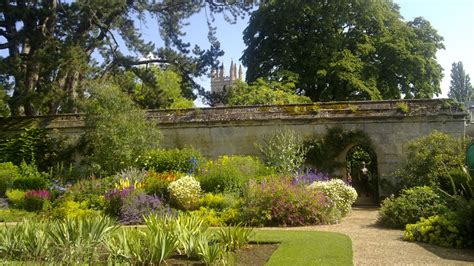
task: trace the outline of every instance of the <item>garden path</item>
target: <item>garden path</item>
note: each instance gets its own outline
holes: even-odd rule
[[[338,224],[287,228],[287,230],[306,230],[327,231],[341,233],[347,235],[352,239],[353,247],[353,260],[355,265],[474,265],[474,250],[463,250],[446,248],[420,243],[407,242],[402,240],[403,230],[398,230],[383,228],[376,225],[378,208],[353,208],[352,212]]]

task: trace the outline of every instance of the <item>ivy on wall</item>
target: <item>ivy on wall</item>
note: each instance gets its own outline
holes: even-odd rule
[[[345,131],[340,127],[327,128],[328,129],[325,135],[317,137],[306,142],[308,149],[306,160],[306,164],[312,165],[312,166],[321,171],[331,173],[337,168],[346,167],[345,162],[338,162],[337,157],[350,145],[359,145],[365,147],[371,148],[372,144],[367,134],[361,130],[355,130]]]

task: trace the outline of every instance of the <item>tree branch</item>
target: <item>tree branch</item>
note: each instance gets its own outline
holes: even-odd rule
[[[148,60],[135,61],[123,60],[119,60],[119,64],[124,66],[128,66],[141,65],[153,63],[161,63],[170,64],[174,63],[164,59],[150,59]]]
[[[0,44],[0,50],[7,49],[13,47],[13,43],[8,42],[6,43]]]

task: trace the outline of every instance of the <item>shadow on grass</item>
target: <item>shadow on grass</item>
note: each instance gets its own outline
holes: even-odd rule
[[[425,243],[421,243],[417,242],[416,244],[428,251],[441,258],[445,259],[461,261],[466,262],[474,262],[474,249],[463,249],[447,248],[429,244]]]

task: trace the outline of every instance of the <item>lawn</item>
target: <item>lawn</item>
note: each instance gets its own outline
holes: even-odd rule
[[[274,252],[269,261],[266,265],[353,265],[352,256],[353,258],[352,243],[348,236],[336,233],[311,231],[268,230],[257,230],[253,240],[260,242],[277,242],[281,243],[278,249]]]

